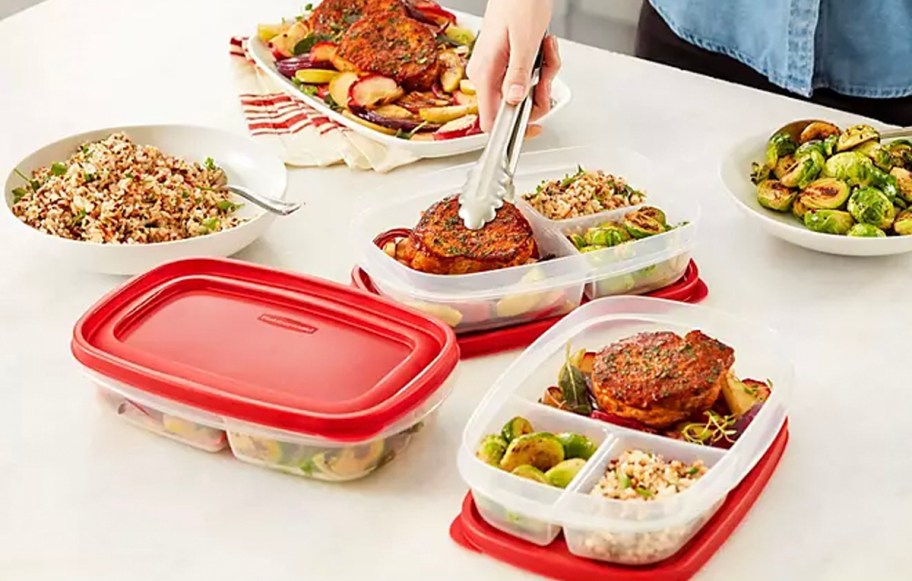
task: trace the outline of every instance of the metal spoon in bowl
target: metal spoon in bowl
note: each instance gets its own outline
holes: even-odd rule
[[[231,192],[270,212],[284,216],[290,215],[300,209],[301,204],[279,200],[263,196],[241,186],[230,184],[226,184],[226,188]]]
[[[798,120],[790,123],[782,127],[771,135],[774,136],[783,133],[788,134],[794,141],[799,142],[799,138],[801,134],[807,127],[813,123],[831,123],[819,120]],[[912,127],[905,127],[881,132],[881,140],[896,139],[906,137],[912,137]]]

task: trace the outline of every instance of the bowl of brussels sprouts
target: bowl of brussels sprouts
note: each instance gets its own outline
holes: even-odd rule
[[[818,121],[810,124],[796,136],[782,130],[771,137],[754,137],[733,148],[723,161],[721,171],[723,181],[741,210],[770,233],[786,241],[812,250],[833,254],[855,256],[878,256],[912,252],[912,139],[885,140],[877,129],[869,125],[855,125],[842,129],[833,123]]]

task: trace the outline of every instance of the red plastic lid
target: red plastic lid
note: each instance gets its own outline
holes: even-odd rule
[[[359,441],[373,437],[421,405],[441,387],[458,362],[459,352],[453,331],[443,323],[385,299],[319,279],[272,270],[237,261],[200,259],[174,262],[137,277],[96,304],[76,325],[72,345],[74,356],[88,368],[146,392],[207,411],[273,428],[346,441]]]
[[[710,521],[673,557],[652,566],[633,567],[613,564],[577,557],[570,553],[562,535],[546,547],[537,546],[500,531],[487,523],[478,512],[471,493],[466,496],[461,513],[450,526],[450,537],[460,545],[530,572],[563,581],[677,581],[692,578],[721,547],[747,514],[764,489],[775,470],[788,442],[788,426],[787,421],[765,455],[738,487],[731,491],[723,504]]]
[[[503,352],[528,346],[561,320],[562,316],[543,318],[509,327],[460,335],[457,338],[463,359]],[[697,303],[708,297],[708,288],[700,277],[697,265],[691,260],[684,274],[677,282],[646,295],[651,297],[690,303]],[[374,294],[379,294],[368,274],[359,267],[355,267],[351,273],[352,285],[360,290]],[[394,238],[408,235],[409,229],[395,229],[380,235],[373,241],[380,247]]]

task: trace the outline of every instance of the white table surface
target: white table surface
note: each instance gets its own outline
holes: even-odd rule
[[[401,459],[364,481],[345,485],[320,484],[240,464],[227,455],[207,455],[133,428],[102,412],[68,352],[69,333],[79,314],[121,279],[50,268],[6,229],[0,239],[0,580],[53,580],[344,579],[526,579],[528,575],[457,547],[446,534],[465,492],[454,459],[462,427],[482,395],[515,354],[465,362],[454,395],[444,405],[438,420]],[[912,464],[907,443],[912,440],[910,372],[912,311],[900,305],[910,297],[912,258],[850,259],[816,254],[786,245],[750,228],[724,196],[716,165],[729,143],[792,119],[828,114],[815,107],[568,43],[564,45],[565,78],[575,92],[575,102],[531,148],[614,141],[645,150],[679,170],[681,193],[701,201],[705,218],[696,258],[712,291],[706,305],[758,318],[786,333],[793,344],[798,383],[791,413],[792,440],[777,473],[743,524],[700,574],[700,579],[900,579],[912,569]],[[0,23],[0,166],[4,171],[35,148],[65,135],[102,126],[157,122],[191,122],[244,130],[233,90],[227,52],[227,36],[299,9],[299,2],[281,0],[51,0]],[[345,238],[358,193],[453,161],[435,161],[383,176],[337,168],[292,171],[289,196],[308,205],[292,219],[278,223],[240,258],[345,281],[352,265],[351,250],[334,242]]]

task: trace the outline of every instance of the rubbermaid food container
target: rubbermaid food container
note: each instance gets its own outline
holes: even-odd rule
[[[492,527],[542,546],[549,545],[562,530],[570,552],[576,556],[628,565],[648,565],[672,557],[710,519],[729,494],[764,455],[785,423],[787,401],[791,391],[792,371],[785,346],[773,332],[709,309],[669,301],[637,297],[615,297],[592,301],[561,321],[532,345],[504,372],[477,408],[466,426],[458,455],[459,472],[472,491],[479,513]],[[555,384],[556,375],[565,361],[567,345],[595,350],[640,332],[671,331],[682,335],[697,329],[735,348],[735,369],[742,375],[770,378],[775,386],[770,397],[729,450],[694,444],[593,419],[539,403],[543,390]],[[568,431],[583,433],[601,444],[566,489],[556,489],[512,475],[475,457],[478,444],[486,434],[497,432],[504,421],[515,416],[528,417],[538,429],[555,433]],[[632,448],[660,454],[667,460],[702,461],[709,470],[690,487],[672,496],[645,500],[615,500],[589,494],[611,461]]]
[[[581,254],[567,237],[587,227],[621,219],[638,205],[566,221],[547,220],[522,200],[516,204],[530,222],[542,256],[553,257],[538,263],[467,275],[438,275],[414,271],[386,254],[375,241],[385,233],[415,226],[422,212],[438,200],[459,192],[470,166],[463,166],[424,175],[370,195],[370,204],[352,222],[352,234],[360,266],[368,273],[377,292],[442,319],[460,334],[516,325],[537,319],[566,314],[578,307],[586,299],[612,295],[645,293],[672,284],[684,274],[691,257],[700,215],[698,204],[677,188],[677,183],[658,170],[658,165],[631,151],[602,147],[561,149],[522,155],[515,182],[517,199],[545,180],[559,179],[576,172],[579,166],[624,177],[631,186],[647,193],[645,203],[665,210],[669,224],[682,224],[666,233],[593,252]]]
[[[389,301],[325,281],[232,261],[199,259],[170,263],[137,277],[99,301],[76,325],[72,345],[74,356],[98,388],[104,405],[135,425],[201,449],[216,453],[227,445],[238,459],[289,473],[324,480],[343,481],[363,477],[396,457],[447,396],[459,354],[453,331],[443,323]]]

